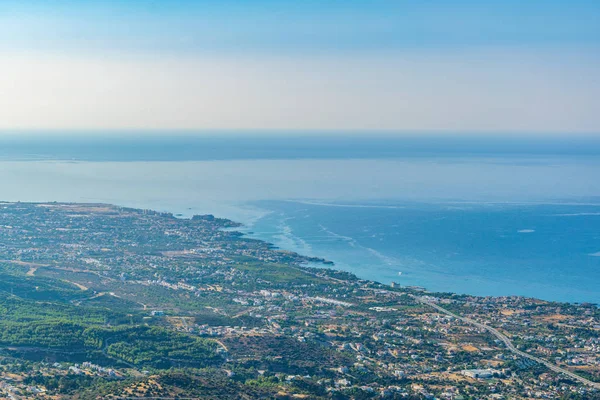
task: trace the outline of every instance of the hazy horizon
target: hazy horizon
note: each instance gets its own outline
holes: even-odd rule
[[[517,156],[538,158],[557,156],[568,158],[578,157],[583,163],[585,157],[600,157],[600,137],[592,135],[577,136],[549,135],[495,135],[419,134],[387,135],[375,132],[356,134],[285,131],[270,132],[248,131],[205,132],[198,134],[167,131],[132,131],[125,134],[119,131],[93,132],[73,132],[69,134],[52,132],[30,132],[26,134],[0,134],[0,160],[132,161],[173,161],[289,159],[404,159],[428,157],[492,157]]]
[[[149,1],[55,1],[4,1],[0,6],[0,93],[0,130],[54,129],[59,130],[145,129],[210,130],[291,130],[442,131],[493,133],[498,132],[534,132],[599,135],[600,119],[596,104],[600,93],[598,74],[600,63],[600,4],[589,1],[478,2],[474,1],[411,3],[385,0],[332,2],[206,1],[180,0],[166,3]]]

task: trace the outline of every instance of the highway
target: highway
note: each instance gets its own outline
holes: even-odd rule
[[[453,313],[436,304],[417,296],[412,295],[416,300],[433,308],[445,314],[477,327],[487,330],[503,342],[510,351],[518,355],[532,360],[544,365],[554,372],[561,373],[592,387],[600,390],[600,383],[594,382],[587,379],[538,357],[532,355],[519,350],[513,345],[509,338],[493,327],[483,324],[469,318],[463,317]]]

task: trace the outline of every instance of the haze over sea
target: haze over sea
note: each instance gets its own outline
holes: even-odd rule
[[[522,295],[551,300],[600,303],[600,140],[591,138],[523,137],[428,136],[403,138],[321,135],[271,137],[263,135],[235,137],[230,131],[225,137],[165,136],[137,136],[93,138],[44,136],[4,136],[0,141],[0,199],[6,201],[46,201],[101,202],[173,212],[185,217],[205,212],[243,222],[247,233],[286,249],[333,260],[337,267],[380,282],[422,286],[432,290],[484,295]]]

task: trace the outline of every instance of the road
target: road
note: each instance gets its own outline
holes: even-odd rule
[[[513,345],[509,338],[493,327],[483,324],[469,318],[463,317],[451,312],[436,304],[417,296],[411,296],[422,303],[434,308],[439,311],[462,321],[480,328],[487,330],[503,342],[510,351],[518,355],[532,360],[544,365],[551,370],[558,373],[561,373],[592,387],[600,390],[600,383],[594,382],[587,379],[538,357],[532,355],[519,350]]]

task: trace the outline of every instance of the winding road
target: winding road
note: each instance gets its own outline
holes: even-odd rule
[[[477,327],[487,330],[503,342],[510,351],[520,356],[527,358],[544,365],[551,370],[558,373],[561,373],[592,387],[600,390],[600,383],[594,382],[549,362],[543,359],[524,352],[517,349],[512,343],[509,338],[494,328],[485,324],[480,323],[467,317],[463,317],[449,311],[438,305],[420,297],[412,295],[412,297],[418,301],[431,307],[445,314]]]

